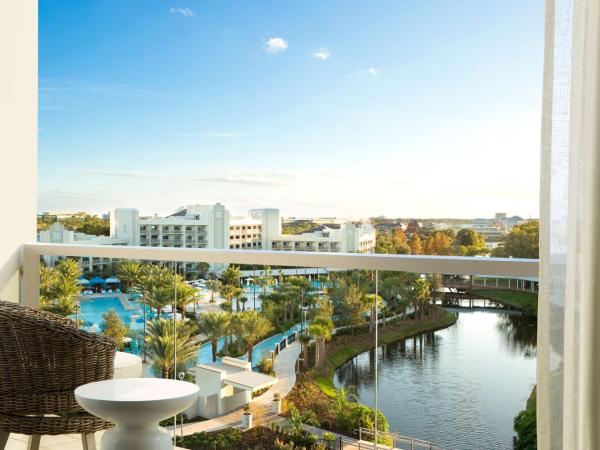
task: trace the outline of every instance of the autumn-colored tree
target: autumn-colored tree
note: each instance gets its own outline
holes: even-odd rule
[[[420,236],[416,233],[414,233],[411,238],[409,242],[409,246],[410,248],[411,254],[415,255],[419,255],[423,254],[423,247],[422,242]]]

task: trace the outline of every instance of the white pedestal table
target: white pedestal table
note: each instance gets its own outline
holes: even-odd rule
[[[154,378],[127,378],[95,382],[81,386],[75,390],[75,396],[79,404],[92,414],[114,423],[115,427],[106,431],[101,440],[101,450],[169,450],[173,448],[171,436],[165,428],[159,427],[159,421],[171,417],[187,408],[197,398],[199,389],[195,384],[189,382]]]

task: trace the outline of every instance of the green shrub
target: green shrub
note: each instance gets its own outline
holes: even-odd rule
[[[375,414],[374,409],[359,403],[352,403],[348,419],[348,427],[346,430],[351,432],[361,427],[369,429],[374,429],[375,423]],[[377,430],[386,432],[389,431],[389,426],[385,416],[381,411],[377,411]]]
[[[518,435],[515,443],[515,450],[537,450],[536,415],[536,389],[534,388],[527,402],[526,409],[521,411],[514,419],[514,429]]]
[[[221,431],[210,433],[204,432],[191,434],[182,438],[178,437],[176,444],[179,446],[186,448],[191,448],[205,446],[211,446],[218,449],[227,449],[232,448],[242,440],[242,433],[240,430],[233,428],[228,428]]]

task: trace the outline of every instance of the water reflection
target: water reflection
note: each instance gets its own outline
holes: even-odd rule
[[[536,328],[535,321],[507,311],[470,311],[460,310],[458,323],[450,328],[397,341],[378,348],[380,407],[390,421],[390,429],[409,435],[430,440],[444,448],[469,449],[511,449],[512,419],[524,405],[535,380]],[[371,350],[356,357],[336,370],[334,384],[355,387],[360,402],[373,405],[375,351]]]

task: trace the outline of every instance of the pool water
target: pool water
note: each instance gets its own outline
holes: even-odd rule
[[[125,309],[118,297],[96,297],[94,298],[84,298],[80,299],[80,310],[79,317],[84,323],[83,329],[87,331],[96,331],[100,330],[100,326],[104,320],[102,315],[108,313],[109,309],[113,309],[121,318],[124,324],[128,326],[131,330],[143,330],[143,320],[139,320],[143,317],[143,305],[134,301],[128,301],[135,309]],[[147,310],[149,315],[149,307]]]
[[[254,346],[252,358],[252,367],[254,368],[258,366],[264,357],[268,357],[270,355],[270,351],[274,350],[277,344],[294,333],[295,332],[300,330],[301,325],[297,324],[286,331],[267,338]],[[197,364],[203,364],[208,363],[212,361],[212,345],[210,341],[206,343],[202,344],[198,353]],[[222,350],[224,343],[224,337],[218,340],[218,351]],[[248,355],[246,354],[239,358],[248,361]]]
[[[84,321],[83,329],[87,331],[97,332],[101,331],[101,325],[104,320],[102,315],[108,313],[109,309],[113,309],[121,318],[124,324],[128,326],[132,331],[143,331],[143,305],[137,301],[128,300],[130,304],[135,308],[126,310],[118,297],[95,297],[93,298],[81,298],[79,318]],[[268,357],[277,344],[295,332],[300,330],[301,325],[297,324],[286,331],[275,335],[268,338],[255,345],[253,350],[252,367],[257,367],[264,357]],[[212,351],[211,342],[203,343],[198,351],[197,364],[207,363],[212,361]],[[223,350],[224,338],[220,338],[218,342],[218,351]],[[147,320],[151,319],[153,315],[150,310],[147,306]],[[247,360],[247,354],[239,358]]]

